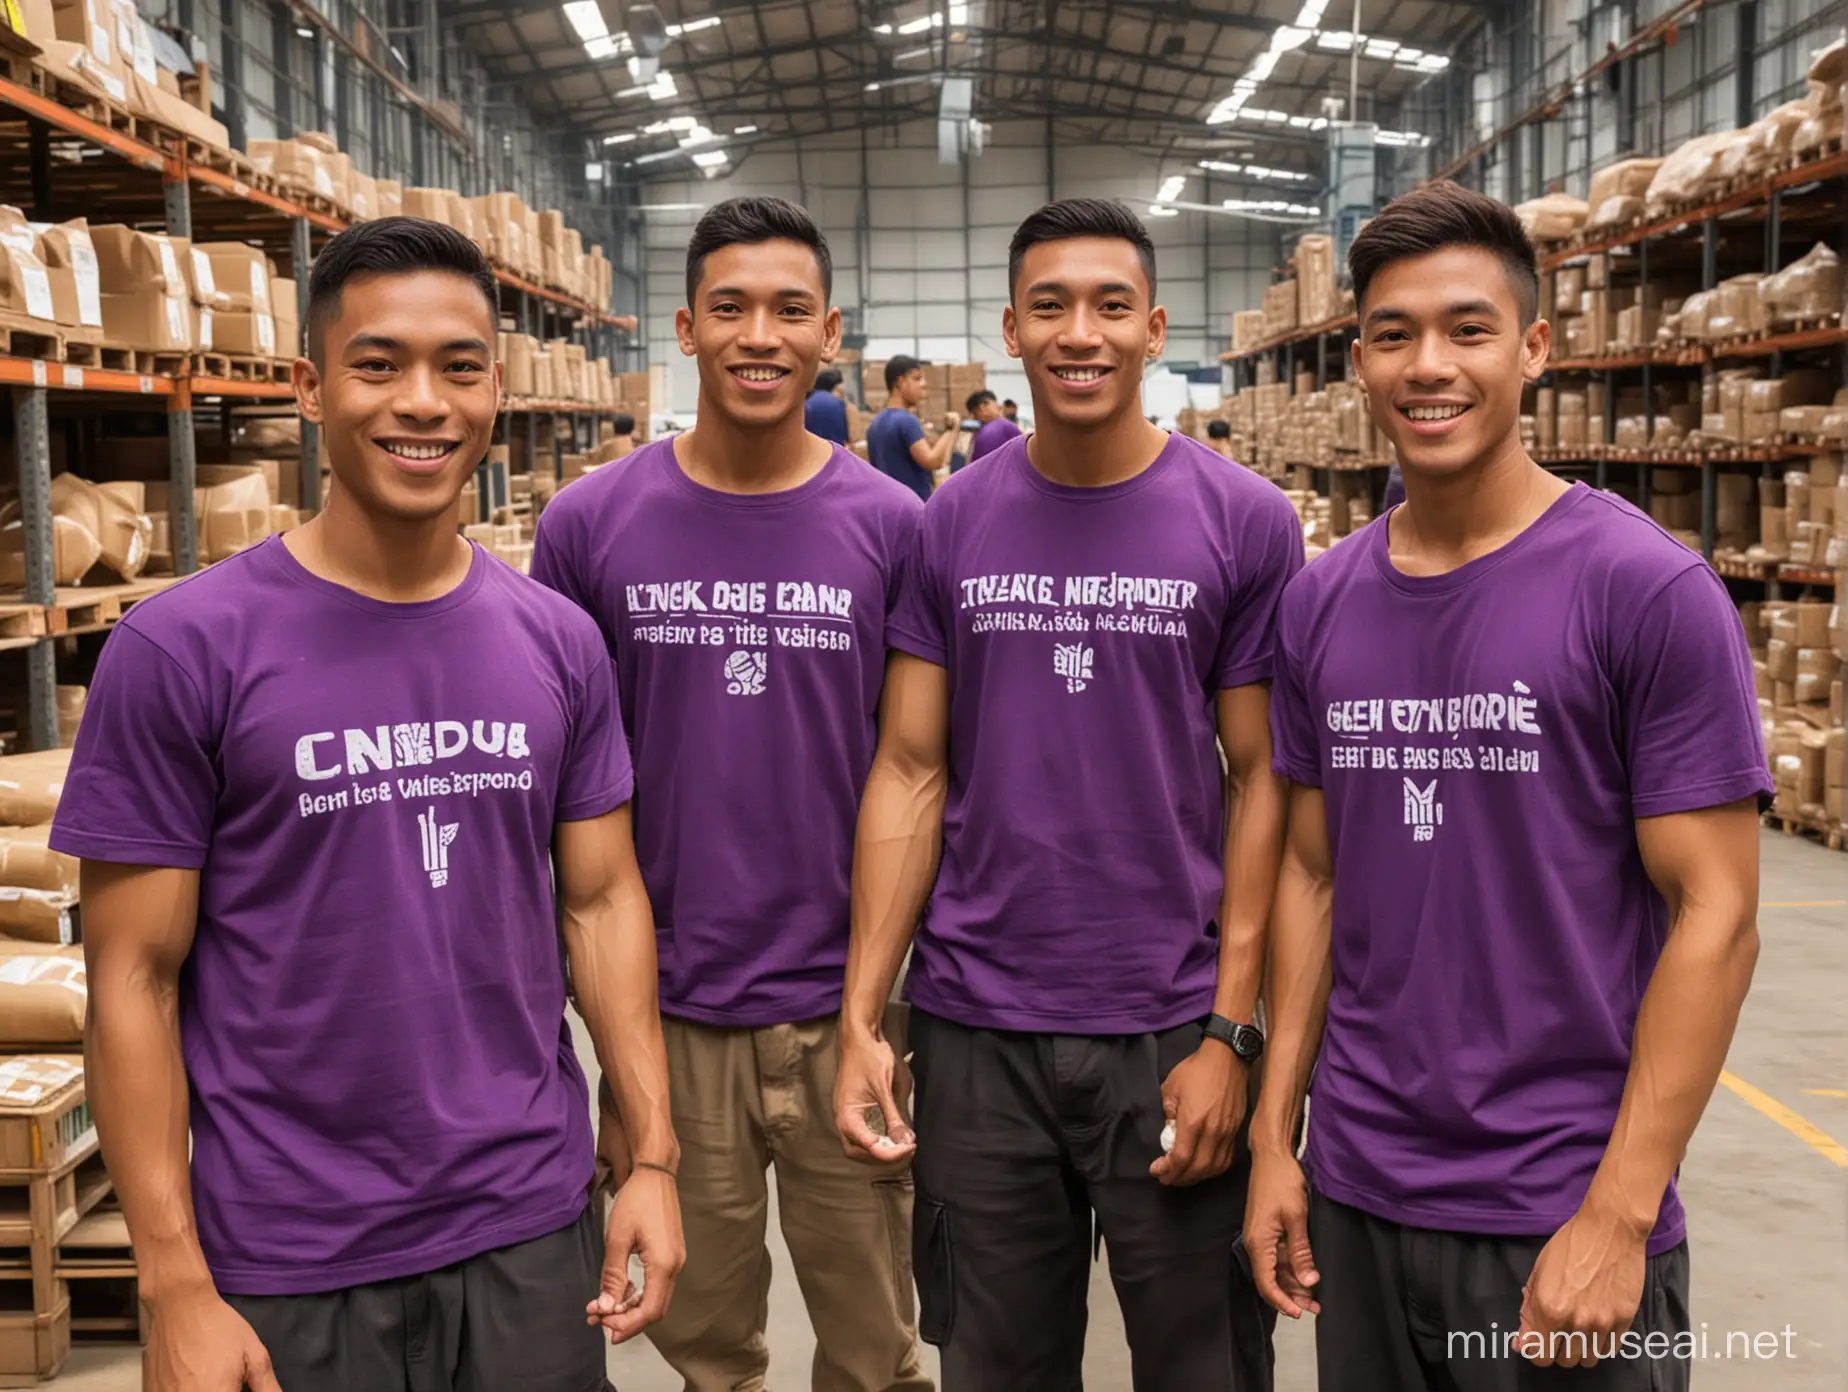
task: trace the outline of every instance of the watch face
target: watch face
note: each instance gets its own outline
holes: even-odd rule
[[[1243,1059],[1255,1059],[1261,1053],[1263,1046],[1263,1036],[1256,1028],[1245,1025],[1237,1025],[1234,1030],[1231,1042],[1235,1052]]]

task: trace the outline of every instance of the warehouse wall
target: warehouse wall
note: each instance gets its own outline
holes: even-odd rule
[[[864,326],[869,359],[904,352],[939,361],[986,361],[992,389],[1028,405],[1024,378],[1006,356],[1000,337],[1008,242],[1017,223],[1050,197],[1084,195],[1121,198],[1142,214],[1164,176],[1190,166],[1159,167],[1141,153],[1084,145],[1049,145],[1041,123],[1006,123],[993,130],[986,152],[964,166],[937,163],[935,124],[922,121],[893,133],[850,134],[756,150],[725,179],[655,182],[645,188],[645,204],[712,204],[734,194],[769,193],[795,198],[811,210],[828,236],[835,263],[835,298],[849,320]],[[1158,254],[1159,296],[1170,317],[1169,365],[1211,364],[1228,345],[1230,314],[1260,301],[1271,267],[1280,257],[1278,228],[1227,217],[1187,213],[1148,221]],[[650,361],[666,364],[669,409],[686,414],[697,405],[697,372],[673,342],[673,314],[684,302],[685,243],[697,212],[648,214],[645,237],[647,292],[644,312]],[[1197,173],[1184,195],[1191,201],[1214,201],[1248,190],[1205,185]]]

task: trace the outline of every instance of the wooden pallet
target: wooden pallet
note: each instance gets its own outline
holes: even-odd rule
[[[28,320],[5,317],[0,319],[0,353],[23,358],[32,358],[61,363],[65,361],[66,339],[58,327],[39,320]]]
[[[44,606],[22,602],[0,601],[0,639],[30,639],[44,636],[48,631],[46,612]]]
[[[231,358],[227,355],[205,352],[190,354],[188,361],[188,367],[191,375],[224,379],[231,379]]]
[[[1781,829],[1785,835],[1793,837],[1801,835],[1818,841],[1832,851],[1842,851],[1844,844],[1844,828],[1819,816],[1801,813],[1792,817],[1774,810],[1763,815],[1765,826]]]
[[[71,1294],[73,1340],[92,1342],[146,1342],[147,1312],[139,1298],[138,1270],[125,1219],[113,1197],[106,1197],[70,1231],[58,1248],[55,1265],[56,1277],[68,1284]]]

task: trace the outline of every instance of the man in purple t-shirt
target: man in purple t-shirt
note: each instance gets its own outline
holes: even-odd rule
[[[917,556],[891,629],[895,656],[856,842],[853,941],[843,1013],[837,1123],[850,1153],[879,1166],[916,1152],[914,1251],[924,1337],[941,1346],[945,1386],[959,1391],[1079,1386],[1094,1235],[1107,1245],[1139,1386],[1253,1391],[1270,1386],[1270,1320],[1238,1252],[1246,1174],[1247,1071],[1263,1044],[1253,1018],[1283,826],[1283,782],[1272,773],[1267,713],[1275,603],[1303,558],[1297,518],[1277,488],[1144,419],[1140,379],[1166,338],[1148,232],[1119,204],[1079,199],[1050,204],[1023,222],[1013,238],[1003,337],[1031,383],[1037,434],[1010,442],[944,484],[925,509]],[[909,979],[916,1133],[899,1106],[895,1042],[879,1036],[883,1006],[916,933]]]
[[[966,417],[980,422],[970,446],[969,461],[973,462],[1022,434],[1018,426],[1004,415],[997,397],[992,391],[983,390],[969,395],[965,404]]]
[[[635,834],[660,936],[661,993],[689,1251],[673,1307],[649,1337],[693,1390],[761,1386],[770,1362],[765,1337],[767,1170],[775,1167],[781,1225],[816,1336],[816,1387],[831,1392],[929,1392],[916,1336],[910,1275],[901,1260],[911,1218],[907,1176],[872,1174],[843,1155],[832,1125],[837,1026],[847,954],[853,826],[873,751],[890,613],[923,506],[903,486],[804,429],[803,387],[840,343],[827,244],[806,212],[780,198],[735,198],[716,205],[697,223],[687,249],[687,303],[675,322],[682,350],[699,363],[698,424],[558,493],[539,525],[533,574],[590,612],[614,658],[639,782]],[[620,1173],[624,1158],[613,1134],[602,1149]]]
[[[404,1386],[576,1392],[607,1386],[601,1328],[620,1341],[660,1318],[682,1256],[650,912],[629,833],[630,773],[610,663],[593,625],[576,608],[457,537],[454,503],[488,446],[499,399],[495,280],[472,242],[434,222],[395,217],[357,225],[325,246],[309,281],[309,355],[293,367],[299,409],[321,427],[336,484],[321,514],[148,600],[120,622],[102,654],[51,839],[81,865],[91,1003],[88,1089],[151,1309],[149,1392],[338,1392]],[[577,1003],[633,1133],[639,1170],[601,1233],[590,1201],[593,1155],[588,1098],[565,1016],[567,959]],[[643,1295],[628,1280],[632,1252],[647,1269]]]
[[[1286,1315],[1313,1311],[1323,1392],[1504,1392],[1555,1384],[1615,1392],[1687,1388],[1691,1347],[1688,1249],[1674,1175],[1722,1065],[1756,957],[1757,800],[1770,792],[1748,656],[1739,619],[1712,568],[1621,499],[1548,475],[1522,450],[1521,390],[1544,371],[1550,346],[1531,245],[1511,209],[1442,181],[1389,204],[1355,240],[1349,255],[1361,321],[1353,368],[1404,472],[1406,502],[1305,569],[1283,597],[1272,708],[1277,769],[1294,783],[1266,994],[1272,1061],[1256,1116],[1246,1243],[1264,1293]],[[1299,1166],[1294,1141],[1313,1069],[1307,1150]]]

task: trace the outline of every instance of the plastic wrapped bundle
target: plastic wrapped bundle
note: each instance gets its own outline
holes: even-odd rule
[[[1662,158],[1634,158],[1620,161],[1596,171],[1591,178],[1587,201],[1591,208],[1598,209],[1609,199],[1622,196],[1643,197],[1663,162]]]
[[[1587,225],[1590,230],[1617,229],[1626,227],[1641,219],[1644,208],[1641,195],[1619,194],[1609,197],[1594,205],[1595,210],[1592,214]]]
[[[1792,153],[1799,159],[1814,158],[1828,144],[1841,142],[1844,130],[1844,114],[1837,90],[1837,102],[1827,108],[1819,110],[1800,123],[1794,131],[1791,142]]]
[[[1746,136],[1742,131],[1728,131],[1694,138],[1684,143],[1665,159],[1650,185],[1646,197],[1646,205],[1653,212],[1699,198],[1714,181],[1716,164],[1726,149]]]
[[[1814,54],[1807,75],[1810,82],[1835,91],[1835,101],[1838,106],[1841,100],[1841,89],[1844,83],[1848,83],[1848,41],[1839,39]]]
[[[1814,115],[1817,109],[1813,99],[1806,97],[1783,104],[1748,128],[1751,133],[1745,164],[1749,172],[1762,173],[1781,167],[1791,156],[1795,133],[1803,121]]]
[[[1571,236],[1583,227],[1589,214],[1589,207],[1585,201],[1565,194],[1551,194],[1517,205],[1514,210],[1528,234],[1534,241],[1556,241]]]
[[[1799,260],[1764,279],[1759,292],[1772,324],[1781,327],[1797,322],[1821,319],[1842,310],[1844,301],[1844,275],[1841,259],[1828,244],[1819,242]]]

